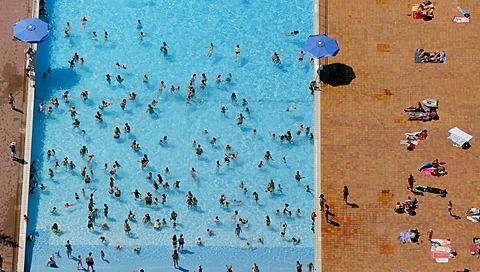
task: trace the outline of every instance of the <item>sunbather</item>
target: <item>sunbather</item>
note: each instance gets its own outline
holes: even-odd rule
[[[417,107],[411,106],[403,110],[406,112],[425,112],[425,110],[422,106],[421,102],[418,102],[418,106]]]
[[[410,195],[407,200],[404,202],[411,207],[414,207],[415,209],[417,202],[418,204],[418,200],[416,198],[412,199],[411,200]]]
[[[447,175],[448,173],[443,165],[438,165],[435,169],[433,173],[436,176],[440,176]]]
[[[406,139],[409,140],[422,140],[426,139],[428,135],[427,130],[423,130],[423,131],[412,133],[405,133]]]
[[[438,116],[436,112],[411,112],[410,114],[409,112],[408,119],[411,120],[419,120],[426,121],[437,120],[438,118]]]
[[[437,51],[433,52],[427,52],[422,58],[421,56],[422,62],[439,62],[440,60],[441,55],[440,51]]]
[[[434,7],[431,1],[425,1],[419,5],[417,11],[423,16],[432,16],[433,18],[433,13]]]
[[[424,169],[438,166],[439,164],[438,159],[436,159],[430,162],[431,161],[429,161],[422,165],[418,170],[418,171],[422,171]]]
[[[397,202],[396,207],[395,205],[394,211],[398,213],[403,213],[405,212],[404,207],[400,202]]]

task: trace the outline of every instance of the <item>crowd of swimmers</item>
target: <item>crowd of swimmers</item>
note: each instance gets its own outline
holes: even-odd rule
[[[93,231],[97,225],[102,230],[110,229],[106,222],[96,224],[99,212],[94,201],[95,189],[88,197],[88,209],[89,213],[86,219],[88,231]],[[170,214],[169,222],[164,218],[152,219],[149,213],[143,215],[141,222],[146,225],[151,225],[155,230],[160,230],[170,224],[174,230],[177,226],[178,214],[173,210]],[[80,155],[87,158],[87,165],[81,168],[81,175],[86,187],[90,187],[94,173],[92,163],[95,157],[84,144],[80,149]],[[136,189],[131,192],[135,200],[144,201],[146,206],[157,205],[165,205],[167,198],[167,194],[161,194],[159,199],[150,192],[142,193]],[[60,163],[56,160],[55,149],[47,151],[47,159],[55,159],[54,166],[48,169],[48,177],[53,178],[57,167],[64,167],[70,171],[75,171],[76,164],[66,156]],[[114,199],[123,197],[122,191],[115,184],[116,173],[121,167],[119,162],[115,160],[109,172],[111,176],[108,183],[108,191]],[[185,237],[181,233],[179,236],[173,235],[172,239],[173,251],[172,256],[174,267],[178,267],[179,257],[178,253],[183,249],[185,242]],[[232,217],[234,224],[233,233],[239,238],[242,234],[242,227],[248,226],[249,220],[245,217],[239,216],[239,210],[234,210]],[[152,191],[157,191],[161,186],[165,189],[170,189],[170,184],[164,180],[161,174],[156,174],[156,181],[153,177],[153,173],[149,172],[146,179],[153,184]],[[187,89],[186,106],[190,105],[195,95],[195,89],[194,84],[198,75],[192,73]],[[102,100],[94,116],[94,121],[100,123],[104,121],[103,111],[115,103]],[[51,114],[59,105],[58,99],[54,97],[49,99],[47,108],[42,102],[39,106],[39,111]],[[123,221],[123,229],[126,235],[130,236],[132,229],[129,223],[137,220],[136,215],[130,210]],[[239,152],[234,150],[227,143],[223,160],[226,165],[238,158]],[[265,193],[282,193],[283,187],[270,179],[265,188]],[[76,51],[68,62],[71,68],[84,65],[86,61]],[[81,123],[77,117],[82,113],[77,112],[75,106],[71,106],[68,110],[73,121],[72,126],[76,129],[80,129]],[[198,199],[189,191],[185,197],[186,205],[194,211],[198,208]],[[293,136],[289,130],[280,135],[271,132],[271,138],[286,142],[293,143]],[[241,204],[242,200],[228,199],[225,194],[220,194],[218,203],[225,208],[232,204]],[[313,134],[308,126],[300,124],[295,134],[298,138],[303,132],[309,140],[313,140]],[[33,162],[31,178],[33,185],[30,192],[33,193],[35,188],[44,190],[46,186],[42,183],[37,185],[35,175],[37,169]],[[268,149],[258,164],[258,168],[262,168],[269,162],[274,160],[272,153]],[[275,214],[282,214],[287,218],[292,217],[292,213],[287,202],[282,209],[276,209]],[[126,108],[127,100],[135,100],[137,96],[136,92],[132,92],[119,103],[122,110]],[[232,74],[228,73],[226,78],[222,79],[221,75],[216,75],[215,84],[228,83],[232,82]],[[205,152],[202,146],[194,140],[193,144],[195,155],[202,156]],[[85,259],[88,271],[93,268],[94,263],[91,251]],[[280,237],[284,239],[288,226],[287,222],[280,222]],[[159,102],[154,99],[147,106],[147,113],[155,114],[155,105]],[[271,56],[272,64],[281,65],[280,54],[274,52]],[[147,154],[143,154],[140,163],[142,170],[148,166],[149,159]],[[237,125],[241,125],[248,120],[242,112],[235,119]],[[246,114],[250,116],[247,98],[243,98],[240,102]],[[122,132],[119,126],[115,126],[113,133],[113,139],[120,139]],[[55,222],[51,225],[51,231],[56,234],[63,233],[59,225]],[[200,76],[200,88],[205,88],[207,84],[207,77],[203,72]],[[207,47],[207,58],[213,55],[215,46],[211,42]],[[84,101],[89,100],[89,92],[81,89],[80,99]],[[64,37],[69,38],[71,31],[71,24],[67,22],[64,32]],[[294,245],[301,244],[301,237],[295,236],[288,240]],[[72,245],[68,239],[65,245],[69,259],[72,252]],[[62,98],[67,105],[71,99],[69,91],[65,91]],[[140,145],[134,139],[131,143],[131,148],[137,151],[141,150]],[[108,219],[109,207],[105,202],[103,206],[103,216]],[[179,92],[180,86],[173,84],[169,88],[175,95]],[[166,88],[166,84],[161,80],[158,89],[158,96]],[[168,54],[168,46],[164,41],[160,49],[164,55]],[[234,49],[236,62],[240,55],[240,47],[237,43]],[[215,229],[207,228],[205,233],[206,237],[215,235]],[[77,268],[84,268],[81,256],[76,257]],[[126,70],[128,66],[116,61],[115,68]],[[169,138],[165,136],[159,140],[159,145],[167,145]],[[197,180],[197,171],[191,167],[190,174],[193,180]],[[305,178],[297,170],[294,179],[298,182]],[[49,259],[47,266],[56,267],[53,254]],[[199,236],[194,243],[199,246],[205,245],[203,239]],[[245,195],[248,189],[241,180],[239,186]],[[269,227],[271,223],[270,217],[266,214],[264,226]],[[121,85],[124,79],[119,73],[114,79]],[[259,200],[259,195],[256,191],[251,193],[256,204]],[[129,124],[125,123],[123,133],[130,133],[131,129]],[[231,93],[231,103],[237,103],[237,94]],[[63,208],[68,209],[78,204],[66,202]],[[288,36],[296,36],[300,32],[296,30],[284,34]],[[109,73],[104,77],[108,83],[112,84],[112,77]],[[178,189],[181,181],[177,180],[172,185],[173,189]],[[98,238],[102,243],[106,243],[107,238],[103,234]],[[213,136],[209,141],[211,145],[215,146],[217,138]],[[84,16],[81,20],[83,30],[88,21]],[[292,112],[298,108],[290,105],[285,111]],[[149,79],[147,74],[143,74],[142,81],[148,83]],[[224,114],[229,109],[221,105],[220,112]],[[299,54],[299,62],[303,61],[304,54],[302,50]],[[246,248],[252,248],[252,243],[249,238],[246,244]],[[142,30],[142,22],[137,20],[137,29]],[[220,223],[219,216],[214,216],[213,223]],[[252,271],[260,271],[255,262],[252,267]],[[145,35],[144,31],[139,31],[139,36],[142,40]],[[92,39],[98,39],[97,32],[92,32]],[[122,245],[115,243],[114,249],[122,249]],[[134,252],[140,252],[141,247],[132,247]],[[164,175],[169,175],[170,171],[167,166],[164,171]],[[298,218],[301,214],[300,209],[296,209],[295,214]],[[311,194],[310,186],[304,185],[305,190]],[[263,245],[263,238],[258,236],[256,240]],[[51,71],[50,67],[42,78],[46,78]],[[51,214],[57,213],[57,207],[52,207]],[[104,39],[108,40],[108,32],[104,30]],[[216,160],[217,170],[221,165],[220,160]],[[108,171],[108,164],[104,163],[103,170]],[[301,264],[297,262],[297,271],[301,271]],[[308,266],[310,272],[314,268],[311,262]],[[76,192],[74,196],[78,202],[80,196]],[[227,266],[227,271],[232,271],[232,266]],[[85,190],[81,189],[81,193],[85,198]],[[104,259],[105,253],[101,251],[101,258]],[[282,161],[286,164],[286,157],[282,157]],[[86,130],[81,130],[84,137]],[[206,129],[201,133],[208,134]],[[258,132],[254,129],[254,135]]]

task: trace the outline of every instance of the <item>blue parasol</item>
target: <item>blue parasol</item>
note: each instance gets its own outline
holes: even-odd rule
[[[23,42],[34,43],[39,43],[44,41],[49,35],[49,25],[41,20],[37,18],[25,18],[20,20],[13,25],[13,34],[14,38]]]
[[[314,56],[315,58],[319,58],[330,57],[334,56],[340,51],[338,44],[336,40],[327,36],[324,34],[319,34],[317,35],[310,35],[308,38],[306,43],[304,47],[304,51],[309,54]]]

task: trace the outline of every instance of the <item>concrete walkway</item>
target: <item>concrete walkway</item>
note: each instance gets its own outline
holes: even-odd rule
[[[24,51],[28,45],[12,39],[12,25],[20,18],[28,17],[29,11],[30,1],[15,0],[3,0],[0,10],[0,126],[1,130],[0,135],[0,145],[2,152],[0,159],[0,180],[1,184],[0,197],[0,228],[4,233],[17,239],[19,217],[22,181],[23,164],[11,160],[9,146],[12,141],[16,141],[17,145],[17,157],[23,158],[23,147],[25,120],[24,107],[26,99],[26,92],[24,76]],[[4,246],[0,246],[0,254],[3,258],[3,264],[1,268],[5,271],[16,271],[16,250]],[[12,111],[8,103],[8,97],[9,93],[13,93],[15,100],[15,104],[18,111]]]
[[[321,18],[326,20],[321,31],[337,39],[341,49],[336,57],[326,59],[323,64],[343,63],[353,68],[356,78],[348,85],[335,87],[328,85],[322,86],[321,103],[321,158],[321,191],[335,216],[330,218],[338,224],[323,223],[321,229],[322,238],[321,271],[463,271],[464,267],[480,272],[480,260],[470,254],[470,246],[475,238],[480,237],[479,226],[465,219],[466,212],[471,206],[480,204],[478,171],[480,152],[480,124],[478,120],[480,71],[478,33],[480,21],[473,18],[480,13],[478,2],[465,0],[436,1],[435,17],[432,21],[415,20],[410,16],[413,6],[422,0],[382,0],[346,1],[322,0]],[[407,121],[405,108],[428,98],[439,99],[439,120],[430,122]],[[439,265],[432,256],[427,231],[433,228],[433,238],[450,238],[459,256]],[[414,63],[414,53],[417,48],[433,51],[445,50],[448,62],[442,64]],[[412,172],[416,180],[416,184],[447,189],[448,197],[442,198],[431,194],[415,195],[407,189],[407,179]],[[425,177],[417,170],[425,161],[436,159],[446,162],[448,175],[441,177]],[[474,136],[469,151],[455,147],[448,137],[448,130],[456,126]],[[399,144],[406,132],[414,132],[427,129],[430,135],[412,152],[407,151],[405,146]],[[405,202],[408,196],[419,201],[415,216],[394,213],[396,202]],[[418,244],[404,244],[397,240],[399,233],[414,228],[419,229],[421,236]],[[471,23],[459,24],[452,21],[455,16],[462,16],[457,6],[469,10],[472,15]],[[345,185],[350,188],[348,202],[358,204],[357,209],[343,203],[342,189]],[[453,203],[452,214],[460,216],[458,220],[448,212],[448,201]],[[322,213],[317,220],[326,220]]]

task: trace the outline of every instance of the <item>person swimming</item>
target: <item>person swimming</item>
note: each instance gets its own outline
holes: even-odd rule
[[[295,35],[299,34],[299,30],[295,30],[291,32],[285,32],[283,33],[287,36],[297,36]]]
[[[287,112],[296,110],[298,108],[295,106],[291,106],[285,110],[287,111]]]

